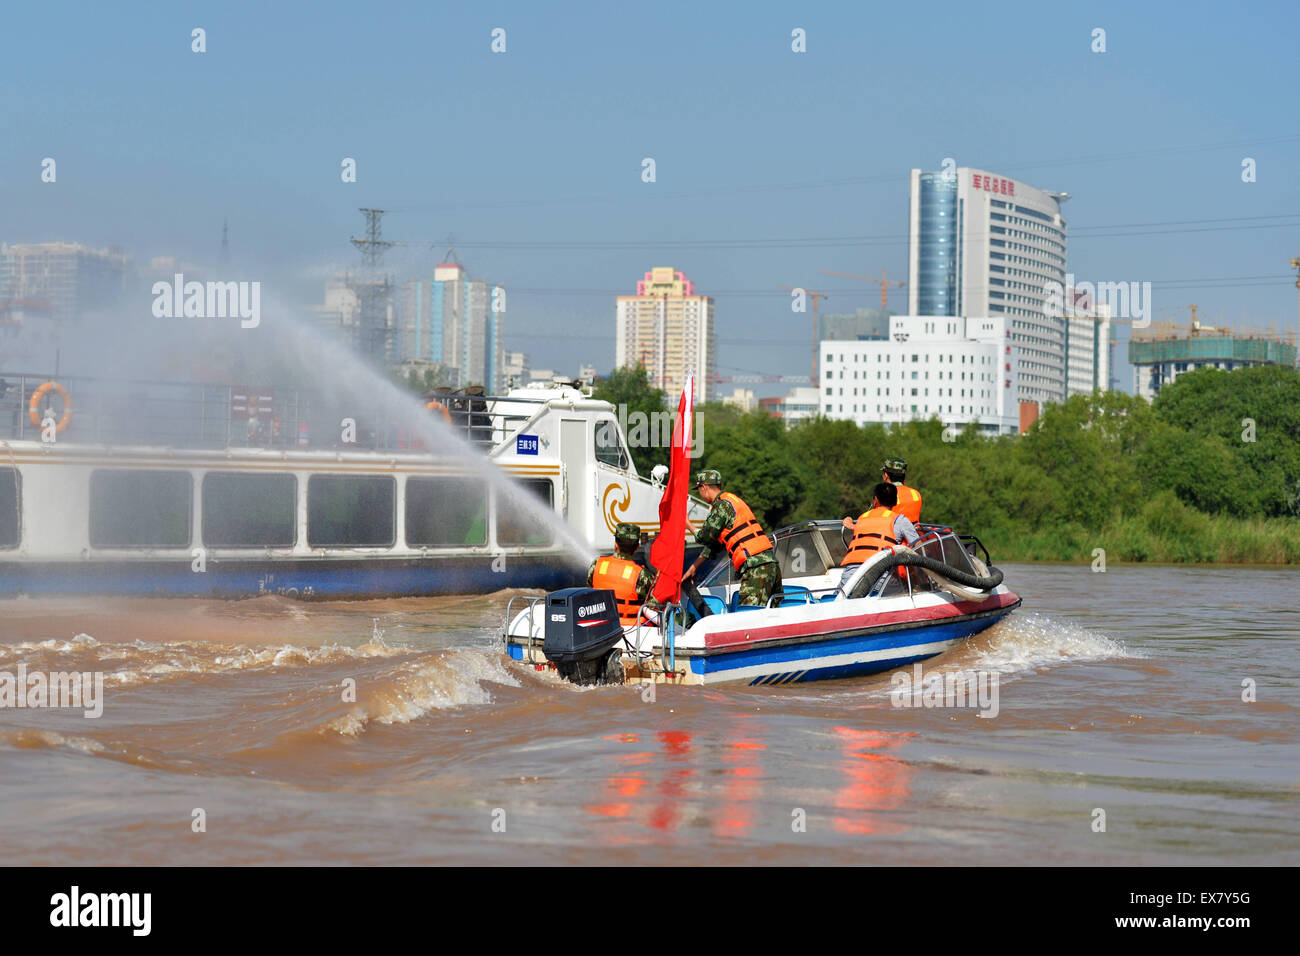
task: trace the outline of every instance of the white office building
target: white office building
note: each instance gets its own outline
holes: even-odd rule
[[[1017,399],[1037,402],[1062,401],[1069,392],[1067,359],[1069,333],[1064,315],[1050,315],[1045,307],[1049,283],[1064,291],[1066,279],[1067,224],[1060,209],[1069,194],[1045,191],[1013,179],[979,169],[962,167],[938,172],[910,171],[909,315],[1002,316],[1008,319],[1008,337],[1020,356]]]
[[[820,412],[826,418],[851,420],[860,425],[871,423],[895,424],[938,417],[943,423],[961,429],[973,421],[989,433],[1015,433],[1019,424],[1018,385],[1018,348],[1009,337],[1008,317],[921,316],[891,316],[888,341],[825,341],[821,343]]]

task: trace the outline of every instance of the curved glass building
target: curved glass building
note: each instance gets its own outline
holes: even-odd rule
[[[1067,223],[1060,210],[1067,194],[1048,192],[985,170],[963,167],[935,173],[912,169],[910,195],[909,315],[1004,316],[1008,319],[1006,337],[1019,355],[1018,398],[1023,401],[1062,401],[1068,394],[1067,356],[1068,330],[1065,316],[1052,314],[1045,306],[1051,284],[1066,286]]]

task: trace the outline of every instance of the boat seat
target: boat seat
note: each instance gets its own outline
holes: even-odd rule
[[[835,601],[839,596],[839,592],[831,592],[823,595],[818,599],[820,603],[826,603]]]
[[[812,602],[811,592],[808,587],[796,585],[782,585],[782,596],[776,606],[794,606]]]
[[[727,607],[722,599],[714,595],[701,594],[701,597],[711,612],[715,614],[719,614],[726,613]]]

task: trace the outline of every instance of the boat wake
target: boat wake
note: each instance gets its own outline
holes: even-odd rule
[[[388,646],[377,632],[361,646],[236,645],[187,640],[119,643],[103,642],[83,633],[69,640],[48,640],[0,645],[0,672],[15,674],[95,673],[103,676],[102,719],[85,720],[81,711],[40,707],[6,708],[0,728],[0,747],[17,751],[59,751],[182,773],[264,774],[268,767],[331,762],[319,748],[330,750],[378,725],[402,725],[492,703],[494,688],[522,686],[497,652],[471,647],[425,650]]]
[[[160,642],[135,641],[128,643],[101,642],[84,632],[69,640],[49,640],[0,645],[0,668],[11,670],[21,662],[29,672],[88,671],[103,673],[105,686],[119,688],[154,683],[189,675],[215,675],[255,670],[318,665],[410,654],[406,649],[388,647],[379,636],[358,647],[336,645],[308,648],[291,645],[260,646],[183,640]]]
[[[1084,627],[1035,613],[1020,613],[1010,617],[977,637],[949,657],[958,659],[964,669],[982,670],[1008,676],[1036,673],[1040,669],[1069,663],[1141,657],[1120,642]]]
[[[521,684],[506,668],[500,656],[471,648],[420,655],[419,659],[402,664],[390,675],[378,681],[370,682],[356,704],[349,712],[326,723],[323,730],[346,736],[357,736],[371,723],[388,725],[408,723],[437,711],[472,705],[490,704],[493,698],[486,684],[495,684],[517,687]]]
[[[996,674],[999,680],[1013,680],[1063,665],[1097,661],[1140,658],[1144,655],[1107,636],[1072,623],[1035,613],[1016,613],[949,652],[920,664],[925,674]],[[887,698],[894,692],[891,677],[897,670],[878,675],[868,693],[871,698]]]

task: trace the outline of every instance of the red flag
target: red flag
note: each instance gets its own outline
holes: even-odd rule
[[[690,452],[692,443],[693,403],[693,376],[688,376],[679,404],[677,417],[673,431],[668,480],[659,506],[660,528],[650,550],[650,563],[659,571],[653,590],[653,598],[664,604],[678,601],[684,559],[688,496],[690,477]]]

